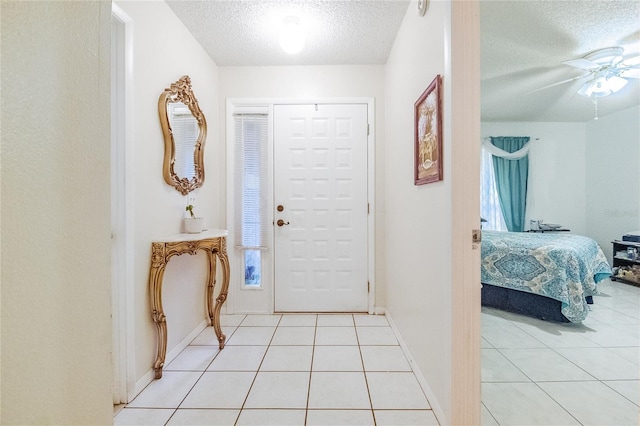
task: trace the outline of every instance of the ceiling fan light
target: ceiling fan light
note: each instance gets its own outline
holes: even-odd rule
[[[600,77],[586,83],[579,89],[577,93],[583,96],[588,97],[602,97],[607,96],[613,93],[605,77]]]
[[[612,93],[615,93],[622,89],[627,83],[628,82],[626,79],[616,76],[611,76],[611,77],[607,79],[607,84]]]
[[[592,81],[591,88],[592,95],[596,97],[604,97],[609,95],[613,93],[607,79],[604,77],[600,77]]]
[[[589,81],[581,86],[577,93],[583,96],[587,97],[591,97],[591,96],[593,92],[593,81]]]

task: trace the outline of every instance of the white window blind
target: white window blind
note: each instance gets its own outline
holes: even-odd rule
[[[235,137],[234,146],[235,154],[234,191],[236,195],[235,210],[235,240],[236,248],[243,250],[268,250],[269,234],[271,228],[269,217],[267,197],[269,193],[268,186],[269,182],[268,175],[270,168],[268,150],[268,112],[266,108],[260,109],[252,108],[248,110],[237,111],[234,115],[235,127]]]
[[[169,103],[169,119],[175,143],[175,155],[174,172],[181,178],[187,178],[189,181],[195,177],[195,162],[194,158],[195,146],[199,133],[199,129],[197,121],[187,106],[181,102]]]

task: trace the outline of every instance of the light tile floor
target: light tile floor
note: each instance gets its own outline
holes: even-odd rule
[[[608,280],[599,284],[600,295],[594,297],[594,303],[588,316],[582,324],[560,324],[538,320],[489,308],[482,307],[482,425],[493,425],[636,425],[640,425],[640,288]]]
[[[385,316],[353,315],[228,315],[220,317],[228,344],[222,351],[218,350],[216,337],[211,326],[204,330],[184,351],[165,367],[162,379],[154,381],[114,416],[114,425],[305,425],[309,426],[350,425],[413,425],[417,426],[438,425],[437,420]]]
[[[229,315],[222,318],[228,346],[219,352],[213,328],[208,327],[166,368],[162,379],[153,382],[113,418],[115,425],[347,425],[438,425],[437,421],[385,317],[362,315]],[[581,324],[561,324],[542,321],[489,308],[482,308],[482,425],[640,425],[640,288],[605,280],[586,320]]]

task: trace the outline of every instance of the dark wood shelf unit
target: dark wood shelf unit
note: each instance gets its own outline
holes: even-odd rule
[[[636,265],[640,267],[640,243],[628,241],[616,240],[612,241],[613,249],[613,268],[628,267]],[[614,275],[610,278],[614,281],[618,281],[637,286],[640,286],[640,281],[631,280],[624,277],[619,277]],[[626,253],[628,247],[636,248],[638,255],[633,259],[628,257]],[[624,255],[618,255],[618,252],[624,252]]]

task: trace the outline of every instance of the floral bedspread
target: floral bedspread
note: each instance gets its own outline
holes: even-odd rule
[[[588,313],[588,308],[585,297],[597,294],[596,283],[611,275],[612,271],[601,249],[593,239],[582,236],[554,233],[530,233],[483,231],[481,255],[482,256],[481,283],[524,291],[545,296],[562,302],[562,313],[570,322],[579,322],[585,319]]]

